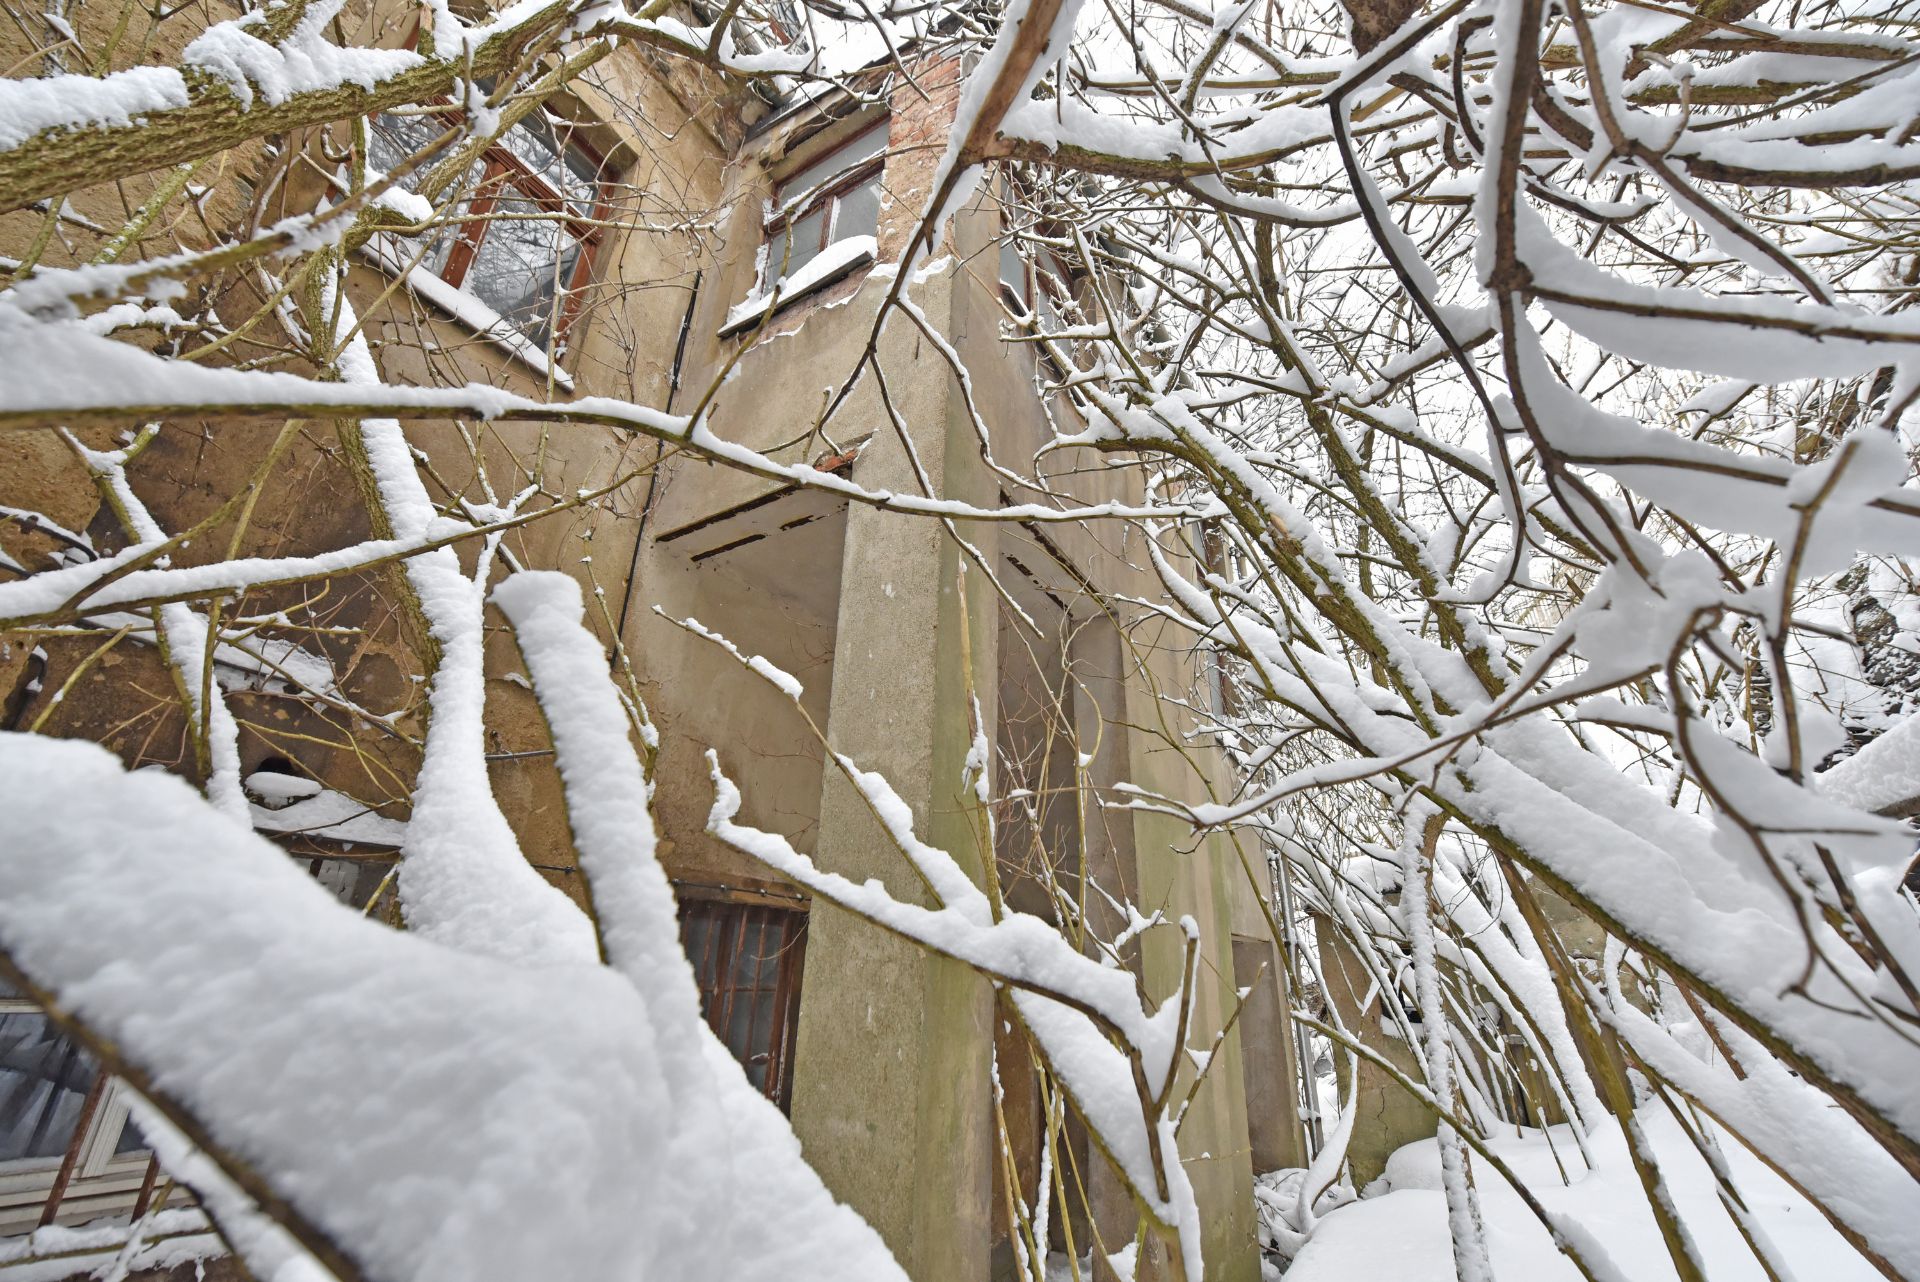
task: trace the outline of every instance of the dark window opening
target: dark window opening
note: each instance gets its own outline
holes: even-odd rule
[[[804,956],[806,913],[768,906],[688,899],[681,906],[681,940],[694,969],[707,1023],[743,1066],[751,1083],[784,1111],[789,1107],[793,1045]]]
[[[60,1029],[31,999],[0,981],[0,1236],[56,1222],[66,1202],[74,1205],[65,1218],[72,1223],[100,1215],[101,1198],[151,1187],[155,1166],[142,1133],[129,1115],[129,1098],[121,1083],[106,1075],[90,1051]],[[138,1179],[142,1164],[149,1170],[144,1186]]]

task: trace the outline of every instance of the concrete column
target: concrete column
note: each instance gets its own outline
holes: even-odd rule
[[[1088,867],[1115,895],[1130,899],[1144,914],[1163,909],[1171,921],[1191,914],[1203,933],[1200,987],[1190,1045],[1201,1047],[1224,1018],[1235,986],[1231,939],[1231,897],[1244,879],[1230,847],[1217,838],[1194,844],[1190,827],[1167,816],[1125,811],[1089,816]],[[1093,744],[1097,721],[1105,721],[1090,770],[1096,787],[1111,798],[1113,784],[1129,782],[1187,797],[1200,794],[1192,763],[1204,758],[1170,750],[1154,733],[1164,710],[1133,665],[1143,651],[1129,649],[1113,624],[1101,617],[1076,632],[1072,653],[1077,727],[1084,745]],[[1248,1129],[1238,1032],[1221,1046],[1182,1127],[1181,1157],[1202,1209],[1206,1277],[1224,1282],[1250,1282],[1259,1276],[1254,1234]],[[1129,959],[1155,1001],[1168,997],[1178,987],[1184,959],[1181,938],[1172,928],[1149,931]],[[1110,1251],[1130,1242],[1138,1213],[1103,1163],[1093,1163],[1089,1191],[1103,1240]],[[1173,1276],[1174,1268],[1153,1243],[1133,1274],[1143,1282]],[[1089,907],[1094,928],[1111,935],[1119,924],[1103,907]],[[1114,1276],[1102,1260],[1095,1260],[1095,1278],[1101,1282]],[[1168,686],[1176,685],[1177,672],[1154,674]],[[1181,1092],[1191,1083],[1191,1065],[1180,1074]]]
[[[1354,1187],[1361,1188],[1384,1173],[1387,1158],[1400,1146],[1434,1135],[1437,1123],[1432,1113],[1370,1061],[1361,1060],[1354,1127],[1348,1150],[1348,1160]],[[1371,976],[1331,923],[1322,918],[1317,927],[1322,970],[1329,996],[1347,1029],[1415,1080],[1421,1080],[1421,1070],[1411,1047],[1383,1027],[1378,997],[1362,1009],[1359,1003],[1371,987]],[[1334,1052],[1343,1100],[1347,1089],[1347,1054],[1336,1047]]]
[[[965,967],[937,958],[831,906],[815,902],[797,1039],[792,1119],[807,1158],[835,1194],[869,1219],[915,1282],[984,1282],[988,1269],[992,1124],[989,1069],[993,1010],[989,986]],[[927,841],[952,853],[979,881],[981,853],[960,782],[970,742],[968,670],[990,719],[995,689],[994,600],[981,573],[962,574],[957,547],[938,522],[889,515],[855,504],[848,516],[828,730],[834,749],[883,774],[912,808],[917,829]],[[931,903],[915,875],[849,783],[829,765],[823,785],[816,847],[819,864],[855,880],[879,877],[899,899]],[[893,388],[939,493],[982,502],[969,433],[952,427],[944,379],[921,367]],[[876,413],[879,428],[854,477],[869,489],[916,490],[904,449]],[[906,326],[894,326],[882,351],[889,369],[909,372]],[[992,531],[968,530],[991,551]]]
[[[1235,938],[1232,947],[1236,987],[1252,989],[1244,999],[1237,1025],[1240,1034],[1252,1163],[1255,1174],[1307,1165],[1298,1104],[1298,1071],[1295,1041],[1287,1012],[1287,983],[1279,952],[1269,938]]]
[[[1190,1047],[1203,1050],[1212,1031],[1221,1027],[1235,994],[1232,942],[1233,898],[1246,883],[1231,842],[1218,834],[1196,842],[1190,825],[1167,815],[1135,812],[1134,838],[1141,911],[1162,910],[1171,921],[1189,914],[1199,926],[1202,945]],[[1237,1028],[1219,1047],[1185,1117],[1180,1138],[1182,1160],[1202,1210],[1202,1238],[1209,1282],[1258,1282],[1259,1270],[1240,1038]],[[1170,715],[1146,680],[1135,679],[1127,687],[1129,718],[1140,729],[1129,735],[1130,780],[1149,790],[1180,797],[1205,796],[1208,780],[1198,772],[1218,770],[1212,748],[1185,739],[1186,725]],[[1178,989],[1183,961],[1183,942],[1175,930],[1153,930],[1144,936],[1143,961],[1149,996],[1160,1001]],[[1182,689],[1190,679],[1180,644],[1172,635],[1144,629],[1130,635],[1134,653],[1156,667],[1152,676],[1161,689]],[[1193,1072],[1190,1063],[1181,1073],[1178,1090],[1185,1090]]]
[[[1118,900],[1139,899],[1131,813],[1102,811],[1097,799],[1112,799],[1112,788],[1130,777],[1122,641],[1112,619],[1100,614],[1076,626],[1070,644],[1068,681],[1080,749],[1092,753],[1085,770],[1091,793],[1082,797],[1087,867],[1092,881]],[[1138,1212],[1127,1192],[1106,1161],[1095,1153],[1090,1157],[1085,1178],[1096,1234],[1093,1282],[1117,1282],[1104,1254],[1125,1248],[1135,1232]],[[1126,923],[1102,896],[1087,895],[1089,925],[1094,934],[1109,939],[1118,935]],[[1125,950],[1129,966],[1139,974],[1139,949],[1136,943]]]

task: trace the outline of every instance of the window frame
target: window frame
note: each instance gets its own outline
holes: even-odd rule
[[[1067,327],[1064,309],[1077,303],[1065,287],[1076,279],[1051,247],[1043,248],[1032,259],[1020,253],[1015,235],[1010,231],[1002,233],[999,278],[1004,300],[1018,311],[1022,320],[1034,319],[1051,322],[1057,327]],[[1018,285],[1007,279],[1006,256],[1010,252],[1021,265],[1021,280]],[[1048,261],[1043,266],[1038,255],[1043,253]],[[1056,291],[1054,284],[1059,284],[1065,292]],[[1043,298],[1046,302],[1043,309],[1037,301]]]
[[[810,916],[805,903],[758,895],[713,895],[684,883],[674,886],[679,896],[679,942],[692,967],[704,1020],[717,1039],[732,1053],[727,1030],[733,1014],[733,997],[742,993],[756,995],[767,990],[737,986],[731,982],[732,970],[739,956],[742,927],[756,917],[764,929],[777,925],[781,930],[766,1051],[767,1065],[758,1089],[784,1113],[790,1112],[800,1003]],[[698,957],[692,955],[688,929],[693,919],[702,916],[709,919],[708,945]],[[749,1016],[748,1041],[751,1046],[759,1021]],[[749,1071],[748,1061],[740,1059],[743,1074]]]
[[[821,221],[821,238],[807,261],[823,253],[840,239],[833,235],[839,221],[839,209],[842,197],[872,182],[877,184],[884,174],[890,136],[873,153],[813,190],[805,199],[783,207],[780,200],[783,188],[801,176],[805,171],[832,160],[835,155],[853,150],[876,132],[890,132],[890,118],[885,114],[828,148],[797,164],[786,178],[775,180],[770,202],[770,212],[764,223],[761,244],[766,251],[755,293],[770,295],[778,284],[806,266],[805,262],[790,271],[774,261],[771,249],[777,239],[818,210],[826,211]],[[791,261],[791,242],[781,258]]]
[[[1019,325],[1032,325],[1036,336],[1052,336],[1053,343],[1031,343],[1036,361],[1055,381],[1069,379],[1075,371],[1072,365],[1056,357],[1054,347],[1066,342],[1075,362],[1082,358],[1083,349],[1079,344],[1056,337],[1058,331],[1071,325],[1065,311],[1080,304],[1074,291],[1081,278],[1052,246],[1035,246],[1032,257],[1021,252],[1019,239],[1011,227],[1004,225],[998,247],[997,279],[1001,298]],[[1019,284],[1007,279],[1009,255],[1020,264]]]
[[[89,1115],[83,1111],[81,1124],[58,1155],[0,1160],[0,1235],[25,1230],[45,1217],[46,1206],[60,1180],[61,1171],[71,1162],[70,1174],[55,1212],[54,1222],[60,1222],[59,1208],[73,1203],[84,1209],[74,1213],[85,1219],[104,1213],[95,1203],[101,1197],[118,1200],[124,1193],[97,1187],[101,1181],[123,1186],[149,1168],[153,1153],[146,1147],[124,1153],[117,1150],[130,1122],[131,1089],[96,1063],[87,1094],[100,1093]],[[44,1008],[25,995],[0,992],[0,1015],[19,1014],[45,1015]]]
[[[523,117],[474,158],[483,170],[467,194],[454,201],[434,220],[452,236],[445,263],[437,272],[424,261],[414,262],[419,245],[410,238],[395,238],[406,250],[399,263],[432,276],[445,286],[492,309],[465,285],[495,219],[490,216],[502,198],[515,196],[532,201],[545,214],[560,214],[557,223],[580,248],[579,261],[557,288],[563,301],[544,346],[512,316],[498,312],[500,327],[557,366],[571,351],[570,340],[598,259],[608,240],[606,224],[613,210],[607,197],[609,157],[584,136],[584,128],[569,121],[566,127],[551,126],[560,164],[566,165],[568,149],[578,149],[592,164],[593,205],[585,214],[576,212],[568,197],[512,152],[503,138],[509,131],[527,126]],[[456,112],[431,112],[428,117],[453,126],[462,119]],[[463,201],[467,206],[457,219],[451,209]],[[559,114],[537,107],[533,110],[565,120]],[[383,113],[369,113],[370,123]]]
[[[88,1164],[99,1165],[95,1158],[104,1141],[103,1134],[110,1122],[115,1124],[110,1144],[117,1145],[128,1112],[126,1100],[117,1089],[117,1081],[110,1080],[86,1125],[76,1135],[80,1139],[82,1159],[76,1174],[84,1173],[82,1169]],[[59,1155],[35,1158],[0,1159],[0,1176],[45,1169],[51,1174],[63,1163],[64,1157]],[[21,1014],[45,1016],[45,1009],[29,997],[0,992],[0,1016]],[[104,1071],[96,1065],[90,1079],[89,1091]],[[72,1041],[71,1036],[56,1025],[61,1039]],[[62,1152],[72,1149],[74,1140],[70,1138]],[[110,1156],[113,1148],[109,1145],[105,1150]]]

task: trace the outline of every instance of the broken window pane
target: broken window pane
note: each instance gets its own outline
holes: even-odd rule
[[[556,133],[555,128],[542,112],[536,111],[501,135],[501,145],[565,198],[571,209],[580,214],[590,213],[598,196],[597,167],[579,145],[566,145]]]
[[[999,254],[999,279],[1006,289],[1009,298],[1023,313],[1029,309],[1029,296],[1027,266],[1019,251],[1017,242],[1009,235],[1000,241]]]
[[[829,153],[781,183],[778,189],[776,204],[783,208],[800,199],[811,199],[819,195],[837,178],[879,155],[885,150],[888,140],[888,129],[884,124],[859,136],[840,148]]]
[[[395,238],[407,247],[404,252],[409,263],[425,248],[418,265],[436,276],[444,276],[459,229],[455,224],[469,213],[474,193],[486,172],[484,164],[477,160],[471,164],[463,178],[436,202],[437,215],[443,224],[417,236]],[[367,161],[369,168],[390,175],[446,130],[444,124],[434,117],[404,116],[381,113],[369,121]],[[445,155],[436,155],[420,169],[401,178],[397,185],[412,192]]]
[[[8,1011],[0,1014],[0,1163],[18,1161],[56,1161],[67,1151],[77,1128],[86,1096],[98,1072],[92,1057],[39,1011]]]
[[[877,173],[873,178],[841,196],[836,204],[832,240],[836,242],[860,236],[876,236],[880,201],[879,178]]]
[[[592,239],[592,230],[571,220],[592,213],[599,197],[599,163],[589,151],[566,138],[542,112],[536,112],[503,133],[498,143],[472,164],[460,188],[439,215],[446,225],[414,238],[396,238],[409,255],[422,254],[419,266],[485,303],[540,348],[551,348],[558,320],[565,320],[566,297]],[[445,131],[439,117],[380,114],[369,122],[368,164],[389,173]],[[453,252],[463,239],[472,249],[471,257]],[[417,173],[401,181],[413,190]]]
[[[788,246],[784,266],[780,260],[769,258],[768,275],[771,280],[791,277],[820,252],[827,210],[823,208],[814,211],[792,225],[787,236]]]
[[[888,130],[884,123],[823,156],[777,186],[766,261],[761,286],[763,290],[779,279],[792,277],[826,245],[856,237],[877,235],[882,169],[878,161],[887,146]]]

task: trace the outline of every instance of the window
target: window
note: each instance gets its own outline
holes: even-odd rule
[[[1070,301],[1067,289],[1071,276],[1051,253],[1043,250],[1035,261],[1030,262],[1021,252],[1017,239],[1010,233],[1001,238],[999,276],[1006,301],[1023,317],[1038,315],[1041,332],[1056,332],[1067,324],[1061,313],[1061,303]]]
[[[60,1030],[35,1003],[0,983],[0,1234],[23,1232],[38,1225],[49,1211],[60,1211],[62,1220],[81,1221],[124,1206],[141,1187],[149,1159],[138,1127],[128,1119],[128,1101],[116,1079],[106,1077],[91,1054]]]
[[[407,242],[406,263],[424,252],[419,269],[477,300],[540,351],[558,353],[576,315],[603,229],[592,224],[604,218],[600,158],[570,133],[558,133],[542,112],[535,111],[509,129],[473,163],[459,186],[460,197],[442,211],[442,224]],[[372,168],[388,173],[444,132],[448,122],[436,116],[402,116],[383,112],[370,120],[368,162]]]
[[[0,1162],[57,1162],[65,1153],[74,1136],[97,1069],[91,1057],[76,1043],[62,1033],[44,1013],[29,1005],[0,996],[0,1076]]]
[[[881,194],[881,179],[889,127],[883,121],[777,184],[768,224],[768,240],[760,291],[769,292],[778,281],[794,278],[828,246],[860,237],[876,237]]]
[[[682,943],[693,966],[707,1023],[742,1065],[754,1086],[786,1111],[791,1083],[793,1044],[804,955],[806,912],[752,904],[683,899],[681,909]]]
[[[809,45],[807,25],[802,21],[798,6],[793,0],[772,0],[767,6],[767,17],[769,25],[776,39],[783,44],[806,42],[802,47]]]
[[[999,273],[1002,297],[1021,322],[1031,322],[1034,332],[1039,336],[1057,335],[1074,323],[1065,314],[1077,305],[1074,296],[1074,275],[1050,249],[1037,248],[1031,261],[1023,254],[1017,238],[1009,231],[1000,240]],[[1053,379],[1065,379],[1070,372],[1063,360],[1070,359],[1085,366],[1084,344],[1057,338],[1051,343],[1035,344],[1035,354],[1041,368]],[[1056,355],[1064,349],[1066,357]]]

